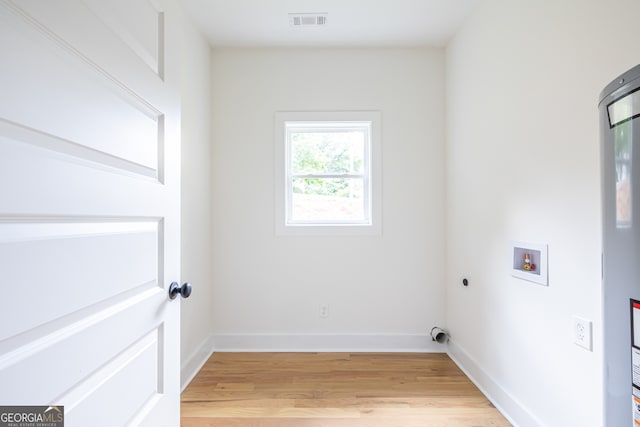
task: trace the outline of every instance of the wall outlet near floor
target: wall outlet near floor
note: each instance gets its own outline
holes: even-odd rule
[[[592,352],[592,322],[588,320],[575,316],[573,316],[573,326],[574,344],[584,348]]]
[[[322,306],[321,304],[319,311],[319,315],[321,318],[325,318],[329,317],[329,305],[327,304],[323,304]]]

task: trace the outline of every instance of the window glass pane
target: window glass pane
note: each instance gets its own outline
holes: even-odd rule
[[[291,221],[325,220],[350,221],[365,220],[363,180],[358,178],[297,178],[293,180]]]
[[[342,131],[291,132],[290,136],[291,152],[291,173],[296,174],[318,174],[327,173],[331,174],[348,173],[363,173],[364,167],[364,132],[360,130],[346,130]]]

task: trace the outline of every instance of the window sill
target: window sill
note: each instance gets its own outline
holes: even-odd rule
[[[380,236],[382,233],[381,226],[376,224],[370,225],[347,224],[343,225],[326,225],[308,224],[285,225],[276,225],[276,236]]]

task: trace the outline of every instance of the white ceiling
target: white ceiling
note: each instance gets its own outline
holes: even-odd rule
[[[374,46],[379,47],[394,46],[445,46],[480,0],[180,0],[192,19],[205,35],[212,46],[298,46],[339,47]],[[326,27],[294,28],[289,26],[288,13],[317,13],[328,12]]]

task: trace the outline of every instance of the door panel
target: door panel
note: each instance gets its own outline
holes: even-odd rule
[[[0,47],[3,53],[3,65],[0,69],[0,80],[12,83],[3,88],[3,97],[20,102],[0,103],[0,115],[5,121],[50,135],[58,139],[89,148],[157,170],[161,119],[162,113],[150,105],[137,94],[136,88],[129,87],[123,81],[105,73],[104,69],[93,62],[85,54],[74,49],[56,34],[49,31],[34,31],[34,25],[29,21],[16,21],[6,14],[2,14],[0,21]],[[127,50],[125,46],[113,50],[117,60]],[[41,4],[59,5],[70,2],[37,2]],[[120,44],[114,36],[114,46]],[[94,25],[101,25],[97,19]]]
[[[22,222],[0,224],[0,259],[10,267],[3,271],[4,279],[15,289],[20,289],[11,298],[13,304],[24,308],[25,319],[20,322],[13,322],[7,311],[0,312],[0,324],[4,325],[0,333],[0,340],[14,336],[62,317],[69,313],[74,313],[136,289],[140,292],[153,286],[162,288],[158,280],[158,224],[153,222],[126,223]],[[47,283],[47,286],[37,286],[41,283]]]
[[[125,70],[121,63],[117,58],[122,55],[129,64],[137,68],[148,67],[155,73],[162,77],[164,44],[164,14],[158,2],[145,0],[84,0],[80,3],[62,2],[48,2],[44,3],[40,0],[21,0],[19,4],[20,8],[39,21],[45,23],[48,30],[68,41],[81,52],[89,57],[97,64],[110,70],[117,76]],[[73,22],[69,22],[68,16],[74,16]]]
[[[0,402],[4,405],[65,405],[66,426],[107,425],[179,425],[179,302],[167,300],[168,284],[179,279],[179,106],[177,64],[177,25],[172,14],[159,1],[36,0],[0,0],[0,94],[0,272],[12,297],[0,299]],[[164,60],[173,58],[172,66],[165,67]]]
[[[135,343],[113,360],[103,369],[74,390],[72,395],[64,396],[65,400],[69,401],[70,412],[67,422],[73,425],[83,425],[83,420],[95,420],[95,426],[112,426],[127,425],[148,403],[155,403],[160,394],[159,379],[157,373],[159,362],[158,357],[159,341],[158,330],[154,330]],[[119,411],[108,411],[97,420],[94,411],[106,401],[113,402]],[[129,390],[126,394],[120,391]]]
[[[56,329],[47,334],[42,334],[23,344],[4,354],[0,374],[0,380],[4,384],[20,385],[3,397],[3,404],[25,404],[38,401],[48,403],[53,400],[61,400],[72,407],[75,402],[64,398],[78,394],[78,390],[85,388],[84,384],[109,380],[109,372],[102,372],[101,367],[109,364],[121,354],[125,353],[142,338],[150,333],[147,324],[150,318],[156,320],[156,326],[152,326],[152,331],[161,331],[155,336],[161,336],[162,318],[157,316],[149,302],[163,292],[158,289],[142,291],[123,301],[113,302],[100,310],[95,309],[70,322],[56,322]],[[156,376],[158,371],[150,365],[149,368],[140,371],[139,375],[144,376],[146,371]],[[121,392],[129,399],[137,398],[124,387]],[[73,408],[64,408],[68,412]],[[132,382],[138,379],[135,375]]]

